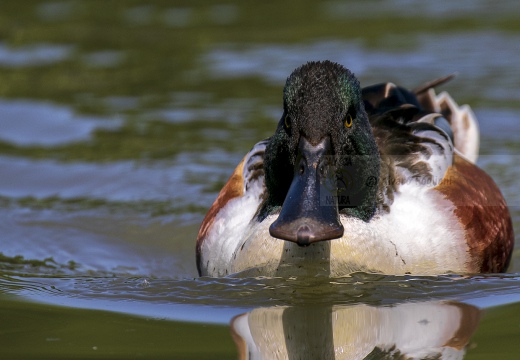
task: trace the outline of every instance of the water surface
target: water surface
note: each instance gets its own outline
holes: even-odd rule
[[[231,277],[221,279],[197,278],[193,243],[203,216],[241,157],[258,141],[272,134],[281,113],[282,86],[292,70],[306,61],[328,59],[342,63],[354,71],[364,86],[388,80],[409,87],[457,71],[457,78],[439,90],[447,90],[461,103],[470,103],[481,123],[481,166],[493,176],[507,199],[516,229],[520,228],[520,198],[517,185],[520,172],[520,85],[518,3],[513,1],[443,1],[419,3],[408,1],[289,1],[248,5],[237,2],[85,2],[5,1],[0,2],[0,319],[0,354],[6,358],[235,358],[245,344],[253,355],[268,351],[276,339],[284,344],[277,349],[288,357],[309,357],[378,358],[403,354],[422,358],[439,354],[470,359],[516,359],[520,350],[520,252],[516,249],[508,274],[479,276],[397,277],[359,273],[345,278],[278,279]],[[284,334],[293,340],[282,342]]]

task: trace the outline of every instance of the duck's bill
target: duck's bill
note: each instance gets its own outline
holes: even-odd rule
[[[294,242],[301,246],[307,246],[314,242],[336,239],[343,235],[344,229],[339,219],[337,200],[337,181],[331,154],[331,143],[328,137],[316,145],[311,144],[302,136],[299,144],[299,148],[292,182],[283,204],[279,216],[268,229],[272,237]]]

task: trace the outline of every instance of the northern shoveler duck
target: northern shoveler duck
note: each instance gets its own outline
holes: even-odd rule
[[[451,77],[442,78],[410,91],[389,82],[361,89],[358,79],[347,69],[335,62],[307,62],[288,77],[283,93],[283,113],[273,136],[256,144],[239,164],[203,220],[197,239],[197,264],[200,275],[216,277],[241,272],[248,276],[286,276],[309,275],[341,276],[358,271],[392,274],[421,274],[502,272],[507,269],[514,243],[512,223],[505,200],[493,180],[474,163],[478,157],[479,131],[475,116],[467,105],[459,107],[447,93],[435,94],[434,87]]]

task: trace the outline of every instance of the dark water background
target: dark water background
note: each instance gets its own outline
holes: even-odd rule
[[[494,177],[508,201],[517,233],[520,228],[520,195],[517,188],[520,171],[520,2],[514,1],[275,1],[252,3],[236,1],[0,1],[0,358],[175,358],[220,359],[237,357],[228,324],[234,316],[256,309],[288,309],[314,315],[314,309],[348,309],[361,314],[367,306],[380,312],[406,305],[460,303],[475,306],[480,319],[467,342],[467,359],[518,359],[520,347],[520,252],[516,249],[509,274],[479,276],[399,277],[359,274],[339,279],[196,278],[194,242],[201,219],[235,166],[254,143],[272,133],[281,114],[281,92],[286,76],[296,67],[309,60],[333,59],[352,69],[364,86],[388,80],[410,88],[443,75],[458,71],[457,79],[444,86],[461,104],[470,103],[481,123],[481,166]],[[376,333],[381,325],[358,321],[355,334]],[[393,322],[392,332],[404,330]]]

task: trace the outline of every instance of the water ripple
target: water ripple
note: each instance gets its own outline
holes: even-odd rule
[[[450,275],[431,277],[373,275],[374,274],[357,273],[347,277],[330,279],[326,278],[305,279],[295,278],[290,279],[272,278],[203,278],[176,280],[137,277],[99,276],[36,276],[29,278],[5,274],[0,279],[0,290],[29,297],[33,292],[46,292],[50,294],[83,299],[142,302],[148,304],[183,304],[243,308],[266,306],[290,306],[314,304],[347,305],[361,304],[374,305],[392,305],[409,301],[453,300],[462,301],[477,298],[508,294],[520,295],[520,277],[512,275],[466,276]]]

